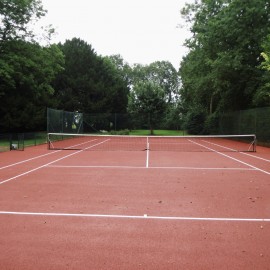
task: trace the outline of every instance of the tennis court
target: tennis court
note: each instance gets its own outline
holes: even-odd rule
[[[246,139],[191,137],[176,138],[115,136],[77,136],[62,135],[62,139],[56,139],[53,134],[49,138],[49,151],[45,145],[27,148],[23,151],[11,151],[0,154],[0,269],[208,269],[270,269],[270,149],[258,146],[254,149],[251,143],[246,144]]]

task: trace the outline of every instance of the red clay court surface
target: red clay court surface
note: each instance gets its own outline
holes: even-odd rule
[[[224,152],[226,153],[212,152],[136,151],[82,151],[78,150],[60,151],[50,151],[44,146],[29,148],[23,151],[0,152],[0,270],[27,269],[52,270],[73,269],[197,269],[270,269],[270,148],[257,147],[257,153]]]

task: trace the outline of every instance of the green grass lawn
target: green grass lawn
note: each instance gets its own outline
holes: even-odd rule
[[[154,135],[159,136],[182,136],[187,134],[185,132],[181,130],[182,131],[176,130],[154,130]],[[131,135],[142,135],[146,136],[150,135],[150,131],[148,130],[133,130],[128,133]]]
[[[27,134],[26,135],[24,139],[24,145],[25,147],[30,146],[34,146],[42,144],[45,144],[47,139],[47,134],[44,132],[39,132],[35,133],[31,133]]]
[[[0,140],[0,152],[9,151],[10,147],[10,145],[9,141]]]

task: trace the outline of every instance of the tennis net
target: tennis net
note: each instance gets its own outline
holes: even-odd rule
[[[103,135],[81,134],[49,133],[48,134],[48,149],[55,150],[77,150],[100,151],[143,151],[147,150],[154,151],[171,151],[194,152],[205,152],[209,151],[226,152],[256,152],[256,135],[224,135],[202,136],[141,136],[119,135]]]

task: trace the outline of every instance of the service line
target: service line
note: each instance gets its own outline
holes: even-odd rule
[[[220,167],[192,167],[168,166],[150,166],[152,167],[146,166],[128,166],[118,165],[120,166],[114,165],[65,165],[49,165],[46,167],[51,168],[64,168],[69,169],[73,168],[92,169],[90,168],[99,169],[97,168],[106,169],[156,169],[164,169],[171,170],[169,169],[176,170],[219,170],[224,171],[222,170],[242,171],[257,171],[257,169],[251,168],[240,168]]]

